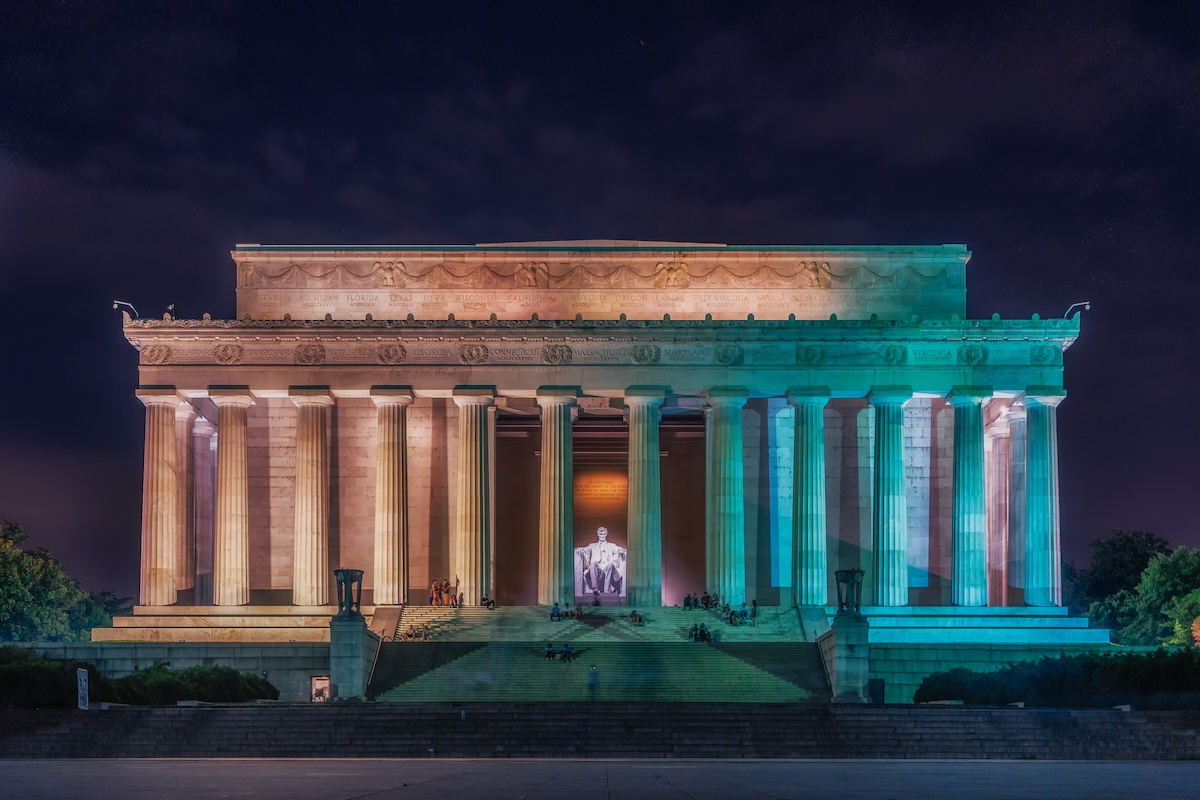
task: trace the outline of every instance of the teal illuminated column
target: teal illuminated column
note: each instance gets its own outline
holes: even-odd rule
[[[538,389],[537,402],[541,409],[541,449],[538,581],[538,605],[548,605],[571,601],[574,597],[573,562],[573,459],[572,426],[577,394],[577,389]]]
[[[716,554],[717,550],[713,537],[716,529],[713,521],[714,491],[712,468],[713,456],[713,433],[712,426],[713,410],[711,406],[706,406],[704,410],[705,432],[705,545],[706,560],[705,591],[709,590],[717,585],[717,567]]]
[[[294,499],[293,556],[293,604],[300,606],[319,606],[330,602],[329,577],[329,462],[327,432],[328,409],[333,406],[334,400],[328,389],[293,388],[289,394],[297,409],[296,460]]]
[[[247,409],[255,400],[247,388],[209,389],[209,397],[218,407],[213,560],[213,604],[220,606],[249,604],[249,542]]]
[[[1058,606],[1062,605],[1061,582],[1056,409],[1064,396],[1062,389],[1055,387],[1030,387],[1024,401],[1027,415],[1026,433],[1025,600],[1029,606]]]
[[[146,406],[145,430],[140,581],[139,605],[160,606],[176,603],[175,575],[177,570],[178,522],[178,492],[176,428],[176,409],[180,399],[173,387],[138,389],[137,396]]]
[[[712,498],[712,532],[708,557],[712,565],[713,587],[721,601],[737,605],[745,600],[745,551],[743,438],[742,413],[748,394],[744,388],[720,388],[709,391],[708,403],[712,410],[710,459]]]
[[[491,445],[489,408],[494,403],[495,393],[491,388],[460,387],[454,390],[453,400],[458,407],[459,423],[459,451],[454,556],[455,579],[467,605],[478,605],[483,594],[492,595],[491,466]]]
[[[415,400],[412,390],[406,387],[375,386],[371,390],[371,397],[377,408],[375,524],[374,551],[373,599],[376,605],[399,605],[408,602],[408,502],[406,409]]]
[[[627,528],[628,532],[627,601],[631,607],[654,607],[662,605],[662,561],[659,418],[666,391],[638,387],[625,392],[625,405],[629,428]]]
[[[907,513],[904,442],[904,405],[912,396],[911,386],[883,386],[873,388],[868,399],[875,409],[875,441],[874,490],[872,516],[873,550],[875,574],[874,589],[874,604],[880,606],[902,606],[908,603],[907,550]]]
[[[952,604],[959,606],[986,606],[988,601],[987,534],[984,433],[982,401],[991,395],[991,387],[957,386],[951,392],[949,398],[954,410],[954,448],[952,530]]]
[[[787,400],[795,408],[794,443],[793,534],[793,581],[796,603],[801,606],[824,606],[827,602],[828,565],[827,550],[827,523],[824,426],[824,410],[830,395],[828,387],[789,390]]]

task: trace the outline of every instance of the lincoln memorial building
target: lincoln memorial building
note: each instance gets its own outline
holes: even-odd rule
[[[1063,393],[1064,354],[1079,333],[1079,318],[968,319],[965,307],[970,253],[963,245],[807,247],[592,240],[439,246],[236,246],[232,254],[237,296],[235,319],[124,319],[124,334],[138,353],[138,396],[146,408],[140,596],[136,613],[96,638],[178,641],[328,641],[337,567],[364,570],[363,611],[428,605],[432,582],[445,580],[468,607],[487,596],[503,607],[593,604],[644,609],[681,605],[686,594],[716,593],[723,602],[784,609],[819,635],[837,610],[836,570],[860,568],[872,642],[1015,642],[1108,641],[1062,609],[1056,420]]]

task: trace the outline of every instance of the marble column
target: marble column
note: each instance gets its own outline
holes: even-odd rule
[[[1026,568],[1026,495],[1027,461],[1026,457],[1027,443],[1027,411],[1024,401],[1011,404],[1007,415],[1010,433],[1008,515],[1008,558],[1007,569],[1008,599],[1009,605],[1022,606],[1026,603],[1024,597]]]
[[[991,387],[955,386],[948,397],[954,411],[954,447],[952,526],[952,603],[957,606],[986,606],[988,601],[987,538],[983,412],[982,401],[991,395]]]
[[[408,477],[407,454],[407,407],[413,403],[414,395],[409,387],[372,387],[371,396],[377,408],[376,485],[375,510],[373,594],[374,605],[400,605],[408,602]]]
[[[712,411],[710,460],[712,493],[712,533],[708,557],[715,566],[713,588],[719,595],[721,602],[728,602],[735,607],[745,600],[745,534],[743,437],[742,412],[748,397],[747,390],[739,388],[717,388],[709,391],[708,402]]]
[[[214,531],[213,604],[219,606],[245,605],[249,603],[249,543],[247,409],[254,401],[253,395],[245,388],[209,389],[209,397],[218,407]]]
[[[193,425],[193,450],[195,479],[194,490],[194,527],[196,582],[194,598],[195,605],[207,605],[212,603],[213,535],[214,486],[213,477],[214,462],[213,453],[213,438],[216,432],[215,426],[206,418],[198,418]]]
[[[995,421],[985,428],[985,479],[987,496],[988,558],[988,605],[993,606],[1007,606],[1008,521],[1009,465],[1009,427],[1006,408],[1001,408]],[[992,406],[1003,401],[994,398]],[[985,407],[985,418],[991,413]]]
[[[627,520],[628,542],[627,578],[627,603],[633,608],[660,607],[663,603],[660,452],[659,420],[666,391],[660,388],[632,387],[626,392],[624,401],[629,429],[628,474],[628,509]]]
[[[872,388],[868,399],[875,410],[874,488],[872,516],[874,570],[874,604],[878,606],[902,606],[908,604],[907,519],[904,432],[905,403],[912,397],[911,386],[884,386]]]
[[[146,406],[144,456],[141,559],[139,604],[149,606],[173,605],[176,601],[176,583],[179,503],[178,452],[176,441],[176,410],[180,398],[173,387],[138,389],[137,396]]]
[[[493,595],[491,567],[492,561],[491,499],[490,463],[492,458],[489,428],[489,408],[495,401],[495,390],[463,387],[454,390],[453,399],[459,410],[459,451],[454,552],[455,579],[467,605],[478,605],[482,594]]]
[[[1031,606],[1058,606],[1062,604],[1056,408],[1065,395],[1059,387],[1030,387],[1024,402],[1027,410],[1026,449],[1026,548],[1025,603]]]
[[[196,418],[195,408],[188,402],[182,402],[176,407],[175,426],[176,458],[178,481],[177,504],[177,527],[175,587],[177,591],[192,589],[195,583],[195,521],[194,517],[195,499],[195,463],[193,447],[193,423]]]
[[[800,606],[824,606],[828,603],[827,509],[824,411],[830,397],[828,386],[789,390],[787,400],[795,409],[793,464],[792,567],[795,602]]]
[[[329,530],[329,485],[328,414],[335,401],[327,387],[313,388],[292,388],[288,394],[297,408],[296,464],[294,499],[293,560],[293,604],[300,606],[320,606],[330,603]]]
[[[538,583],[537,603],[548,607],[555,603],[570,603],[575,599],[573,565],[573,458],[572,419],[578,391],[574,389],[539,389],[537,400],[541,410],[541,442]]]

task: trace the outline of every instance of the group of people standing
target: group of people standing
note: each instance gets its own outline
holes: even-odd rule
[[[463,599],[463,595],[457,592],[457,585],[452,588],[448,579],[442,579],[432,581],[429,599],[430,606],[438,606],[457,607],[461,606]]]

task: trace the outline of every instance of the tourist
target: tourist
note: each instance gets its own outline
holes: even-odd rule
[[[750,616],[751,625],[756,627],[756,622],[758,606],[756,599],[752,599],[752,606]]]
[[[697,640],[699,633],[699,626],[694,622],[689,632],[689,640],[693,642]]]
[[[558,603],[555,602],[550,612],[550,621],[553,622],[561,621],[562,617],[561,611]]]
[[[572,648],[569,643],[565,643],[560,654],[560,661],[565,664],[570,662],[573,654]]]
[[[574,617],[574,613],[571,609],[569,603],[564,603],[563,618],[570,619]]]
[[[709,610],[711,606],[712,599],[710,595],[706,589],[701,598],[701,605],[704,610]]]
[[[487,607],[490,601],[488,596],[485,592],[481,597],[480,604],[483,607]]]
[[[601,604],[600,598],[600,594],[599,590],[593,590],[593,596],[592,607],[599,607]]]
[[[597,666],[593,665],[589,667],[587,678],[588,694],[590,700],[595,700],[598,694],[599,680],[599,675]]]
[[[486,604],[487,610],[495,610],[497,606],[495,599],[489,599]]]
[[[553,661],[555,657],[555,652],[554,647],[552,643],[548,642],[544,652],[546,661]]]
[[[691,610],[692,606],[692,594],[686,594],[683,600],[683,608],[686,610]]]

